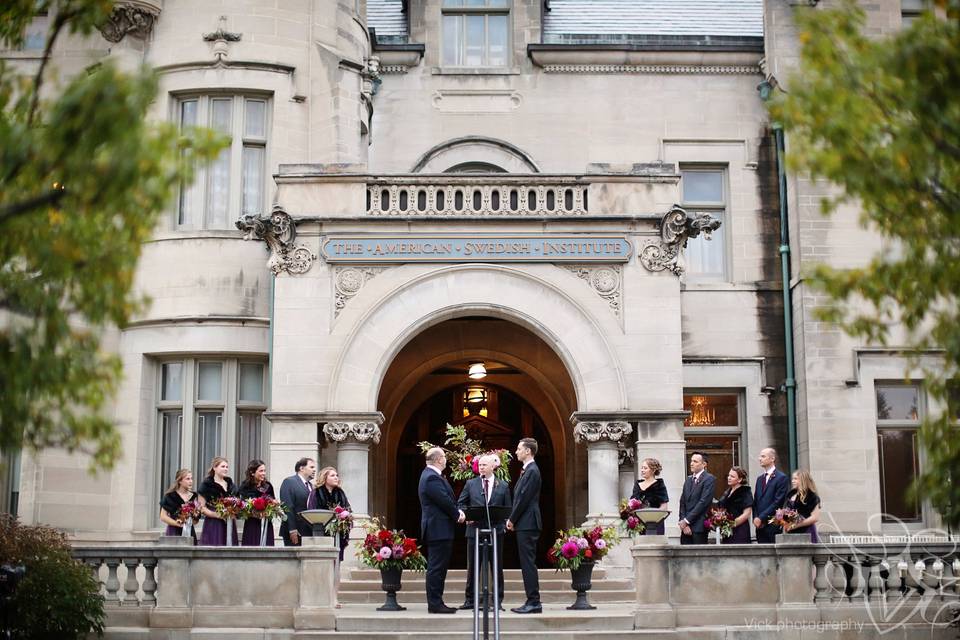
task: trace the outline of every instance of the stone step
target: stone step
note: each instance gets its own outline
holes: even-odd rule
[[[593,604],[606,603],[635,603],[637,593],[633,590],[598,590],[594,589],[588,592],[588,598]],[[386,594],[379,589],[375,591],[339,591],[337,600],[343,604],[382,604]],[[541,598],[544,603],[572,604],[577,594],[567,585],[566,590],[547,591],[541,588]],[[423,590],[403,590],[397,593],[398,600],[402,606],[425,606],[426,596]],[[507,589],[504,602],[510,606],[520,606],[525,600],[525,594],[522,589],[512,590]],[[449,583],[445,591],[445,598],[450,606],[459,606],[463,600],[463,589],[451,590]]]
[[[339,592],[372,591],[381,591],[381,581],[379,576],[374,580],[342,580],[339,586]],[[621,579],[592,579],[593,590],[634,590],[633,581]],[[540,591],[569,591],[571,587],[571,579],[567,576],[558,578],[540,579]],[[404,575],[401,582],[402,591],[425,590],[424,576],[410,576]],[[445,590],[461,591],[465,589],[466,583],[464,579],[452,580],[448,579],[445,584]],[[522,580],[505,577],[504,583],[506,591],[517,590],[523,590],[523,584]]]
[[[367,568],[352,568],[348,570],[344,569],[342,575],[344,580],[380,580],[381,575],[379,570]],[[537,569],[541,581],[564,575],[569,582],[569,571],[563,571],[559,572],[554,569]],[[466,569],[450,569],[447,574],[447,580],[466,580]],[[505,580],[522,580],[522,574],[520,569],[504,569]],[[601,580],[606,578],[607,570],[599,566],[594,568],[592,575],[593,580]],[[418,571],[404,571],[402,580],[406,581],[409,575],[423,577],[424,572]]]
[[[195,628],[186,630],[176,637],[194,640],[472,640],[472,631],[453,632],[447,631],[394,631],[376,632],[316,631],[284,629],[238,628]],[[668,630],[643,630],[631,631],[583,630],[509,631],[501,626],[501,638],[509,640],[589,640],[595,638],[606,640],[715,640],[725,637],[723,628],[703,628]],[[149,640],[153,635],[150,629],[140,628],[106,627],[103,640]]]

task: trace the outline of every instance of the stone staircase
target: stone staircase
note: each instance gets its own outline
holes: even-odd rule
[[[593,587],[589,593],[590,602],[598,608],[590,611],[570,611],[565,608],[574,602],[576,593],[570,587],[570,573],[540,570],[541,598],[545,606],[542,614],[521,615],[510,612],[509,608],[523,604],[525,598],[520,570],[512,569],[505,570],[505,612],[501,612],[501,637],[508,638],[567,640],[594,638],[617,640],[637,637],[634,627],[635,589],[630,579],[612,577],[599,565],[593,572]],[[398,594],[398,602],[408,610],[400,612],[381,612],[376,610],[384,601],[379,571],[367,569],[344,569],[337,595],[342,606],[337,612],[337,633],[310,635],[353,640],[381,640],[405,638],[423,638],[431,640],[463,639],[472,638],[472,611],[463,610],[451,615],[427,614],[423,572],[404,572],[402,589]],[[451,570],[446,583],[445,600],[450,607],[462,604],[466,577],[464,570]]]

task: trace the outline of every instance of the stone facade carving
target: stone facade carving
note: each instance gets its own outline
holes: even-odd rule
[[[632,443],[623,440],[618,442],[618,467],[633,467],[635,463],[636,455],[635,449]]]
[[[219,26],[216,32],[208,33],[202,35],[204,41],[213,43],[212,51],[214,58],[217,63],[224,63],[228,55],[229,49],[229,43],[237,42],[241,40],[242,34],[230,32],[226,31],[226,16],[220,16]]]
[[[571,74],[665,74],[671,75],[681,74],[749,75],[758,75],[759,67],[755,65],[629,65],[581,64],[550,64],[543,67],[544,73]]]
[[[619,317],[621,313],[622,283],[622,265],[587,266],[579,265],[563,267],[589,284],[596,294],[607,301],[614,314]]]
[[[368,281],[387,268],[385,267],[364,267],[340,267],[335,270],[334,282],[335,296],[335,317],[339,315],[350,299],[358,293]]]
[[[269,217],[246,215],[236,222],[237,228],[246,232],[244,240],[256,239],[265,241],[271,253],[267,265],[275,275],[285,271],[294,274],[302,274],[308,270],[317,256],[305,245],[294,245],[296,234],[295,223],[291,216],[277,206]]]
[[[698,237],[702,232],[709,241],[712,232],[720,227],[721,223],[706,212],[692,215],[677,205],[672,208],[662,219],[660,225],[660,240],[648,242],[639,253],[639,259],[647,270],[657,272],[668,269],[680,277],[683,273],[683,266],[680,259],[680,253],[686,246],[688,239]]]
[[[160,14],[160,8],[151,2],[131,2],[120,2],[116,5],[107,21],[98,28],[104,39],[112,43],[119,43],[125,36],[129,35],[144,40],[150,36],[155,22]]]
[[[585,442],[590,443],[606,440],[617,443],[623,440],[633,432],[633,427],[628,422],[620,421],[598,422],[578,422],[574,428],[574,436],[577,443]]]
[[[323,425],[323,432],[329,441],[339,443],[351,440],[361,443],[366,443],[379,444],[381,433],[379,426],[374,422],[330,422]]]

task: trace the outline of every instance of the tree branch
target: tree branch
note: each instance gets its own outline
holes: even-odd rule
[[[65,189],[56,189],[41,195],[9,205],[0,210],[0,226],[11,219],[29,212],[35,209],[48,205],[56,204],[65,194]]]

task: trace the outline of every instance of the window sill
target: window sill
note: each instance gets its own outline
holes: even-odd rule
[[[682,285],[681,290],[693,292],[696,291],[779,291],[782,287],[778,282],[764,281],[737,283],[721,280],[698,280],[700,281],[687,282]]]
[[[434,75],[445,75],[488,76],[520,75],[520,69],[517,67],[433,67],[430,72]]]
[[[168,230],[156,233],[148,242],[175,241],[194,239],[228,239],[243,240],[244,236],[243,232],[239,230],[227,230],[229,229],[213,230],[182,229],[184,230]]]

